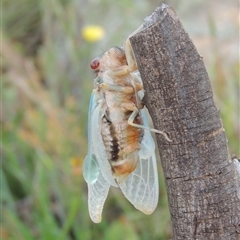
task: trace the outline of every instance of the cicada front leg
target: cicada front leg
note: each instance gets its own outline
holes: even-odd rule
[[[129,37],[125,43],[125,52],[128,65],[129,69],[129,71],[133,72],[134,71],[138,69],[134,55],[131,44],[129,39]]]
[[[137,66],[134,55],[129,39],[128,38],[125,44],[125,53],[127,64],[115,69],[109,70],[107,72],[110,77],[119,77],[127,75],[137,70],[138,69]]]
[[[127,39],[125,43],[125,53],[127,61],[129,68],[130,71],[132,72],[138,69],[135,58],[134,54],[130,41],[130,37],[141,31],[143,29],[143,25],[140,25]]]

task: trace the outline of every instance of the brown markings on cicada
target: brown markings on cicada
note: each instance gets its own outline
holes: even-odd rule
[[[132,112],[130,111],[126,111],[124,120],[121,122],[113,124],[108,114],[107,110],[102,119],[102,126],[101,131],[109,162],[110,162],[114,176],[118,176],[128,174],[134,170],[136,166],[138,159],[138,152],[140,148],[140,143],[143,136],[143,130],[132,126],[127,123],[127,120]],[[134,122],[138,124],[142,124],[141,118],[138,114],[138,117],[136,117]]]
[[[106,147],[107,152],[109,161],[117,161],[119,157],[118,155],[119,153],[119,144],[118,140],[116,136],[116,132],[114,126],[107,116],[105,115],[102,120],[102,135],[105,147]]]
[[[137,128],[130,125],[128,125],[128,130],[127,128],[128,135],[127,133],[126,143],[129,145],[134,144],[136,142],[140,144],[141,141],[143,137],[144,132],[143,129]],[[135,118],[133,122],[133,123],[141,125],[143,124],[140,115],[138,114]],[[132,111],[126,111],[125,114],[126,119],[130,119],[129,118],[132,113]]]
[[[132,126],[128,125],[127,125],[126,129],[119,134],[118,135],[119,140],[120,144],[120,148],[119,157],[118,161],[116,161],[116,164],[112,162],[112,167],[116,176],[119,175],[131,173],[135,168],[139,157],[138,152],[140,149],[140,143],[143,135],[143,131],[142,129],[138,129]]]

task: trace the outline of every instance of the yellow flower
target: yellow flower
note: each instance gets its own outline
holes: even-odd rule
[[[84,27],[82,30],[82,34],[83,38],[87,41],[92,42],[98,41],[104,37],[105,33],[104,29],[100,26],[96,25],[91,25]]]
[[[80,176],[82,173],[82,167],[83,159],[78,157],[72,157],[70,160],[70,164],[72,168],[72,173],[76,176]]]

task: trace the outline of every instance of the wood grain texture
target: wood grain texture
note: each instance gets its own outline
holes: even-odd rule
[[[166,132],[174,142],[170,143],[161,135],[157,135],[157,140],[166,182],[171,217],[173,228],[174,239],[181,240],[193,239],[240,240],[240,200],[237,195],[238,182],[240,177],[233,164],[229,153],[225,132],[220,117],[219,111],[214,102],[211,84],[202,59],[182,25],[173,9],[164,4],[145,20],[144,29],[130,38],[130,40],[145,88],[145,103],[152,117],[155,128]]]

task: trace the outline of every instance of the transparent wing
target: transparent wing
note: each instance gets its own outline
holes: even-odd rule
[[[88,184],[88,206],[90,218],[91,218],[93,222],[97,223],[101,222],[102,208],[103,210],[104,203],[107,197],[110,185],[109,185],[103,177],[101,171],[98,176],[98,178],[96,182],[92,184]]]
[[[141,143],[141,148],[139,152],[139,155],[141,159],[147,159],[153,155],[155,156],[155,143],[151,132],[147,130],[144,130],[144,135],[143,139]],[[149,123],[151,120],[151,118],[149,114],[147,109],[144,107],[141,111],[141,116],[143,121],[143,125],[147,127],[149,127]],[[150,124],[152,127],[152,122]]]
[[[98,176],[100,172],[99,164],[98,163],[95,155],[94,154],[93,133],[92,128],[93,127],[92,120],[93,113],[97,111],[97,98],[95,93],[92,93],[90,100],[88,116],[88,153],[85,159],[84,158],[83,169],[83,176],[86,182],[90,184],[96,182],[98,178]]]
[[[118,187],[118,186],[112,174],[112,170],[109,162],[108,159],[105,147],[102,139],[101,130],[101,122],[100,120],[104,114],[102,108],[97,107],[93,115],[93,125],[92,127],[94,136],[93,137],[94,152],[97,157],[97,159],[102,176],[103,176],[107,183],[113,186]]]
[[[112,175],[112,172],[110,164],[108,160],[104,144],[102,139],[101,130],[101,119],[104,114],[103,108],[98,105],[97,101],[97,97],[95,93],[92,93],[90,101],[89,111],[88,118],[89,123],[88,128],[88,154],[85,159],[83,165],[83,175],[86,182],[90,184],[95,182],[98,178],[99,173],[102,172],[102,175],[109,184],[118,187]]]
[[[103,114],[101,108],[97,103],[98,97],[93,92],[90,101],[89,111],[88,118],[89,123],[88,126],[88,154],[85,159],[83,165],[83,174],[84,178],[88,185],[88,204],[89,214],[93,222],[97,223],[101,222],[101,217],[102,211],[109,189],[110,185],[117,186],[112,175],[111,167],[108,161],[106,151],[103,142],[100,129],[101,129],[100,120]]]
[[[141,149],[139,152],[139,162],[136,168],[128,177],[125,181],[119,184],[119,186],[125,196],[136,208],[140,210],[146,214],[151,214],[155,209],[157,205],[158,201],[159,190],[158,183],[158,177],[156,161],[155,148],[155,144],[152,136],[150,132],[144,129],[144,135],[141,144]],[[141,114],[143,119],[144,126],[148,126],[147,114],[145,110],[141,110]]]

